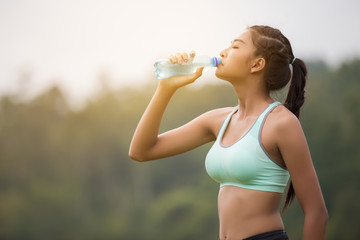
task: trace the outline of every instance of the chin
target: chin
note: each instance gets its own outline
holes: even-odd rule
[[[232,83],[240,81],[245,77],[240,77],[242,76],[238,73],[230,71],[224,71],[224,69],[216,69],[215,74],[216,77],[222,80]]]
[[[227,80],[227,78],[225,74],[223,73],[225,72],[223,72],[218,69],[217,69],[215,73],[215,76],[220,79],[225,80]]]
[[[215,76],[220,79],[223,79],[224,81],[223,77],[224,77],[222,73],[221,74],[221,70],[220,72],[218,68],[215,72]]]

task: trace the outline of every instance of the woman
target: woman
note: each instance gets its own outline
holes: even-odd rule
[[[167,157],[185,152],[211,141],[215,141],[206,158],[206,170],[213,179],[220,183],[218,198],[218,209],[220,226],[219,237],[222,240],[259,239],[288,239],[280,214],[280,202],[289,178],[291,179],[285,206],[289,205],[295,193],[305,215],[303,239],[324,239],[328,215],[319,184],[304,134],[298,118],[300,109],[304,102],[304,90],[307,71],[303,61],[294,57],[289,41],[279,30],[266,26],[252,26],[232,42],[231,46],[221,51],[222,63],[217,67],[216,76],[230,83],[233,87],[238,98],[238,104],[235,108],[231,107],[213,110],[203,114],[181,127],[158,135],[161,120],[166,107],[176,90],[193,82],[202,75],[203,66],[191,75],[179,75],[160,80],[158,87],[150,103],[142,117],[134,134],[129,153],[130,157],[138,161],[145,161]],[[271,92],[282,88],[291,80],[287,98],[283,106],[270,97]],[[188,61],[187,53],[170,57],[173,64],[181,64]]]

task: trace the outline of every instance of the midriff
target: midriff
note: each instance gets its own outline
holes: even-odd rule
[[[219,234],[220,240],[238,240],[258,234],[270,231],[285,229],[279,212],[282,194],[281,193],[260,191],[247,189],[233,186],[225,186],[220,189],[218,196],[218,209],[220,226],[220,230]]]

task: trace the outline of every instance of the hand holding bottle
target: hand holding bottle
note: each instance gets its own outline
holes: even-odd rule
[[[186,63],[190,62],[191,63],[196,54],[195,55],[195,51],[191,51],[189,54],[189,55],[185,52],[181,54],[182,53],[178,53],[175,55],[171,55],[169,59],[172,62],[170,63],[182,65],[183,62]],[[190,60],[189,58],[190,55]]]
[[[195,72],[191,74],[178,74],[165,78],[160,78],[160,80],[159,84],[164,87],[174,90],[192,83],[201,76],[204,68],[204,66],[198,66]],[[167,64],[170,65],[168,64],[174,65],[175,68],[177,64],[178,65],[184,65],[191,62],[195,56],[195,52],[193,50],[189,55],[186,53],[178,53],[175,55],[171,55],[169,59]],[[159,63],[160,61],[156,62]]]
[[[211,57],[203,55],[197,56],[195,58],[195,53],[193,50],[190,54],[190,59],[187,53],[177,53],[176,55],[172,55],[169,59],[160,59],[156,61],[154,65],[155,69],[155,74],[158,79],[167,78],[174,75],[188,75],[196,72],[196,69],[201,66],[204,66],[205,70],[218,66],[221,62],[221,58],[215,57]]]

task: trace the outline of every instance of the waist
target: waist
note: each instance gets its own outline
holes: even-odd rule
[[[220,189],[218,197],[218,207],[220,226],[220,235],[228,237],[225,239],[240,239],[260,233],[265,232],[282,229],[284,228],[280,213],[281,193],[267,192],[252,190],[231,186],[225,186]]]

